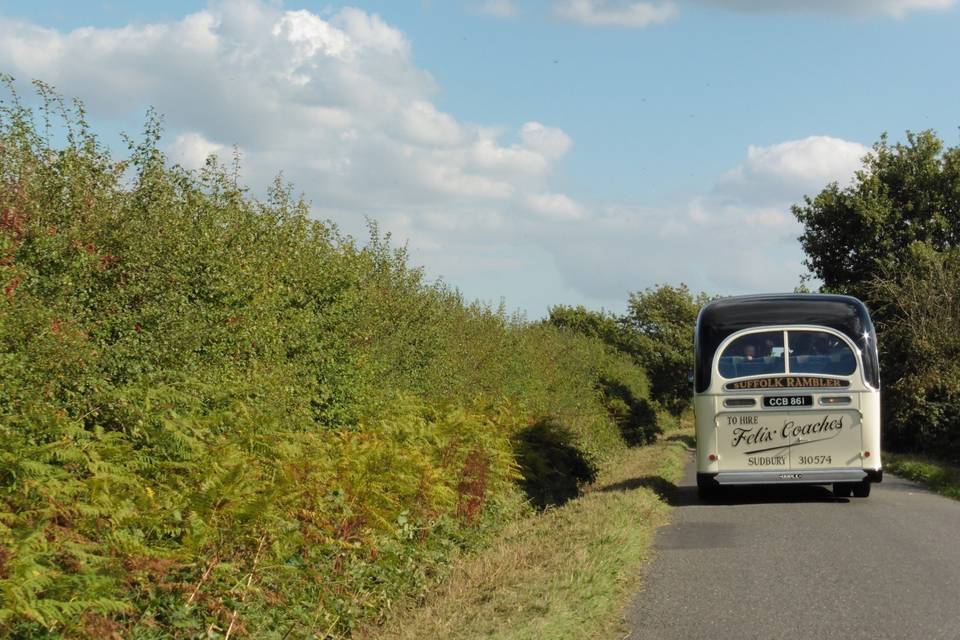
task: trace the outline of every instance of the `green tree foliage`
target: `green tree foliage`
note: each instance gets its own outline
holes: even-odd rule
[[[309,219],[309,208],[279,179],[263,200],[252,197],[237,181],[237,169],[211,160],[199,173],[169,166],[158,145],[160,130],[155,116],[124,159],[116,160],[87,129],[81,107],[68,108],[48,87],[38,85],[45,106],[35,114],[13,98],[0,106],[0,637],[342,637],[361,620],[373,620],[399,596],[423,588],[453,551],[482,539],[485,533],[522,509],[516,448],[537,425],[550,424],[587,467],[629,443],[599,382],[611,379],[642,400],[647,394],[646,376],[628,357],[611,351],[601,340],[508,316],[503,311],[468,303],[446,285],[430,282],[374,227],[369,243],[359,244],[330,225]]]
[[[568,330],[588,336],[598,338],[613,348],[631,354],[636,350],[636,336],[625,323],[623,319],[609,312],[591,310],[581,305],[575,307],[563,305],[558,305],[549,308],[548,323],[559,328]]]
[[[869,296],[881,304],[878,310],[884,319],[880,326],[886,378],[885,399],[886,446],[892,449],[919,452],[960,463],[960,334],[957,330],[957,320],[960,316],[960,249],[937,252],[926,243],[913,244],[901,260],[896,277],[884,274],[869,283]]]
[[[922,242],[939,251],[958,246],[960,242],[960,147],[946,148],[932,130],[919,133],[908,133],[906,142],[891,145],[885,136],[876,143],[850,186],[829,185],[813,198],[806,197],[803,204],[794,206],[792,211],[805,228],[800,240],[807,257],[806,264],[823,283],[826,290],[866,296],[871,290],[863,285],[879,274],[896,274],[912,243]]]
[[[597,384],[611,417],[620,428],[622,437],[628,444],[635,445],[652,442],[660,431],[659,422],[664,422],[665,416],[657,419],[659,404],[650,399],[650,381],[645,377],[639,377],[631,373],[638,370],[638,356],[639,336],[622,318],[606,312],[589,310],[582,306],[574,307],[559,305],[549,309],[549,317],[543,321],[545,325],[555,327],[566,333],[572,333],[602,341],[607,347],[608,352],[617,356],[620,361],[614,360],[600,375]]]
[[[904,143],[890,144],[885,136],[876,143],[849,187],[830,184],[822,192],[792,209],[805,228],[801,240],[810,270],[824,282],[824,291],[857,295],[870,306],[878,326],[884,390],[884,433],[889,447],[957,457],[960,453],[960,417],[956,409],[960,396],[957,386],[956,336],[958,268],[957,249],[960,244],[960,147],[947,148],[934,132],[908,133]]]
[[[546,322],[557,327],[600,339],[613,349],[626,354],[650,375],[650,394],[664,408],[678,416],[690,403],[691,391],[687,378],[693,367],[693,335],[699,309],[713,298],[703,292],[694,296],[685,283],[678,286],[664,285],[629,294],[627,313],[622,316],[606,312],[589,310],[582,306],[575,307],[559,305],[551,308]],[[624,399],[623,391],[609,386],[605,391],[608,397]],[[649,407],[625,409],[628,411],[648,411]]]
[[[648,371],[651,379],[652,395],[674,413],[678,413],[689,404],[691,392],[688,376],[693,370],[693,340],[696,321],[700,308],[712,299],[705,292],[694,296],[685,283],[677,286],[664,285],[630,294],[625,320],[628,327],[637,335],[635,352],[637,361]]]

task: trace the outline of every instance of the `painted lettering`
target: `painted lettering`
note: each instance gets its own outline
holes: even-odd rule
[[[808,376],[777,376],[775,377],[757,378],[728,383],[725,387],[729,390],[769,389],[786,388],[843,388],[849,386],[849,380]]]
[[[789,437],[797,437],[805,435],[817,434],[827,431],[840,431],[843,427],[843,416],[832,419],[827,415],[818,421],[798,425],[792,420],[786,422],[781,431],[781,437],[785,439]]]
[[[757,429],[739,427],[733,430],[733,435],[732,446],[737,447],[742,442],[748,445],[753,445],[759,443],[772,441],[774,437],[775,432],[766,427],[761,426]]]

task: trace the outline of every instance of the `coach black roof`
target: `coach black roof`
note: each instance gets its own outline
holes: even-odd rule
[[[723,340],[735,332],[748,328],[773,325],[804,324],[826,326],[847,335],[864,352],[863,366],[866,382],[879,389],[879,367],[877,353],[876,333],[867,308],[860,300],[850,296],[814,294],[768,294],[722,298],[702,307],[697,321],[695,341],[696,390],[701,393],[709,387],[713,358],[717,349]]]

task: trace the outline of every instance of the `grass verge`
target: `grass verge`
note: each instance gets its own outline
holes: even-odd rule
[[[960,500],[960,468],[928,457],[915,455],[886,453],[884,452],[884,469],[908,479],[924,483],[936,492],[951,498]]]
[[[443,638],[463,640],[478,638],[509,638],[513,640],[548,638],[609,638],[622,636],[622,612],[630,596],[638,590],[642,565],[648,560],[654,531],[668,520],[670,508],[662,496],[679,481],[692,441],[692,428],[667,433],[656,444],[629,450],[606,466],[583,495],[563,505],[511,524],[486,549],[457,561],[448,577],[418,606],[399,607],[381,628],[363,630],[356,636],[368,639],[402,639]]]

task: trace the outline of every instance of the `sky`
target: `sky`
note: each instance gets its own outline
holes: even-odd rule
[[[136,2],[59,0],[0,1],[0,72],[15,76],[23,94],[30,79],[41,79],[85,103],[95,130],[110,147],[123,152],[120,132],[138,133],[151,105],[164,117],[163,147],[170,161],[195,169],[212,153],[229,160],[235,147],[242,154],[243,180],[261,194],[280,171],[310,203],[314,214],[362,240],[368,218],[408,248],[412,262],[473,298],[539,317],[553,304],[578,304],[620,312],[630,292],[669,282],[721,295],[792,290],[806,271],[791,206],[834,181],[846,186],[881,133],[901,140],[907,130],[935,129],[951,146],[959,142],[960,11],[957,0],[402,0],[330,2],[260,0]]]

